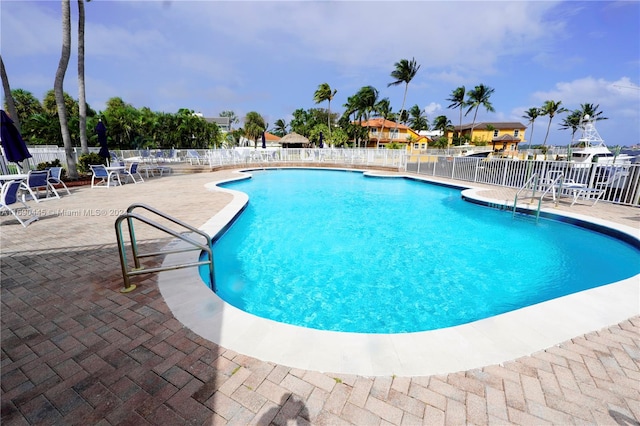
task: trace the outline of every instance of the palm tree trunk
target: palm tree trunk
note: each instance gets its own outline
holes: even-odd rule
[[[20,123],[14,99],[12,95],[8,78],[4,64],[1,55],[0,57],[0,73],[2,81],[3,88],[5,96],[5,101],[7,105],[8,110],[11,117],[17,130],[19,131],[21,130]]]
[[[476,108],[474,115],[474,117],[470,131],[470,141],[473,145],[473,131],[474,129],[477,116],[478,108],[479,110],[479,104]]]
[[[81,147],[81,153],[89,153],[88,147],[86,121],[86,103],[85,82],[84,61],[85,45],[84,41],[85,19],[84,0],[78,0],[78,54],[78,83],[79,93],[78,97],[79,103],[79,131]]]
[[[64,78],[70,57],[71,41],[70,0],[62,0],[62,19],[63,39],[61,56],[55,78],[54,85],[54,90],[62,137],[65,150],[67,165],[67,173],[70,178],[77,178],[76,162],[73,150],[64,101],[64,93],[63,86]]]
[[[329,136],[329,140],[331,137],[331,111],[330,107],[331,99],[328,99],[328,124]]]
[[[546,144],[550,128],[552,119],[552,117],[550,117],[550,118],[547,129],[543,144],[543,147],[547,145]]]

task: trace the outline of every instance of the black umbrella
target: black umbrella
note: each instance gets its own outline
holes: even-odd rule
[[[98,136],[98,140],[100,144],[99,156],[108,159],[110,156],[107,143],[106,128],[100,119],[96,126],[95,130]]]
[[[12,119],[6,114],[4,110],[0,110],[0,139],[7,160],[11,162],[20,163],[26,159],[32,157],[28,150],[24,141],[20,133],[14,124]]]
[[[323,148],[324,144],[323,146],[323,132],[320,132],[319,139],[319,147],[322,148]]]
[[[265,132],[263,132],[262,135],[262,148],[265,149],[266,147],[266,139]]]

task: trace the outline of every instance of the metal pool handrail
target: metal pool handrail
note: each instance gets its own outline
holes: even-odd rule
[[[135,289],[137,285],[130,283],[130,277],[143,274],[203,265],[209,265],[209,276],[211,287],[215,292],[214,266],[211,237],[203,231],[196,228],[182,221],[145,204],[135,203],[128,208],[126,213],[121,215],[116,219],[115,228],[124,283],[123,293],[129,292]],[[190,247],[157,251],[146,253],[139,252],[134,226],[135,219],[183,241],[188,243]],[[201,250],[207,253],[209,259],[195,262],[149,268],[142,268],[140,262],[140,258],[192,251]],[[204,244],[183,233],[171,229],[142,215],[132,212],[137,208],[144,209],[162,218],[178,225],[190,232],[197,234],[205,239]],[[126,250],[122,233],[122,223],[125,219],[127,222],[134,264],[134,268],[129,269],[126,256]]]

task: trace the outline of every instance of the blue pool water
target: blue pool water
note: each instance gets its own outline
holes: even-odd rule
[[[222,185],[249,194],[249,205],[214,246],[215,274],[218,295],[227,302],[250,313],[277,321],[317,329],[369,333],[396,333],[432,330],[466,323],[630,277],[640,272],[640,251],[630,245],[608,236],[551,220],[534,221],[513,219],[511,213],[475,205],[462,200],[459,190],[406,179],[370,178],[359,172],[289,169],[251,172],[254,178]]]

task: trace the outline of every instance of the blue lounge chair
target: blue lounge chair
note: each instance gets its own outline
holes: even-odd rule
[[[133,162],[125,169],[121,173],[125,178],[125,184],[130,178],[134,184],[143,183],[144,180],[138,169],[139,169],[139,162]]]
[[[93,174],[91,182],[91,188],[102,187],[110,188],[112,182],[121,185],[119,174],[115,170],[113,171],[107,170],[104,165],[90,165]]]
[[[24,201],[19,199],[17,193],[22,185],[22,181],[17,180],[13,180],[4,184],[0,192],[0,212],[6,209],[21,223],[23,227],[27,227],[31,223],[39,219],[39,218],[35,213]],[[25,221],[10,206],[17,203],[21,203],[23,207],[27,210],[29,216]]]
[[[25,201],[27,191],[35,201],[40,203],[40,190],[44,191],[46,200],[54,197],[60,199],[59,195],[53,185],[49,180],[49,170],[32,170],[28,172],[27,180],[22,182],[23,196],[23,201]]]
[[[49,169],[49,181],[52,185],[56,185],[59,184],[63,186],[69,196],[70,192],[66,185],[62,180],[61,178],[63,168],[61,167],[53,167]]]

